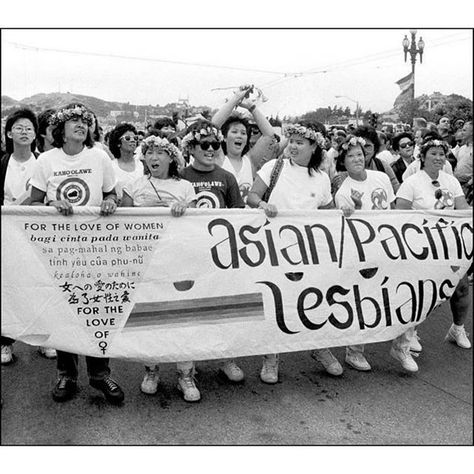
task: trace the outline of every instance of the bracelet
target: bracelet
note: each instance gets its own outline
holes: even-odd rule
[[[256,106],[254,103],[252,106],[248,108],[248,111],[251,113],[253,113],[256,107]]]

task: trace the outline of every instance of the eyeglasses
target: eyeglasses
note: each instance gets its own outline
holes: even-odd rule
[[[413,146],[413,142],[409,141],[411,142],[406,142],[402,144],[399,144],[399,147],[403,149],[405,149],[405,148]]]
[[[121,139],[124,140],[128,142],[133,141],[137,141],[137,137],[135,136],[122,136]]]
[[[203,151],[208,151],[211,146],[214,151],[217,151],[221,146],[220,142],[216,142],[205,142],[199,143],[199,145]]]
[[[440,182],[437,180],[433,180],[431,183],[434,187],[439,188],[440,186]]]
[[[30,133],[34,132],[34,128],[30,127],[18,126],[14,126],[13,128],[12,126],[12,131],[16,132],[17,133],[25,132]]]
[[[253,135],[257,135],[261,133],[260,129],[256,128],[252,128],[251,130],[251,134]]]

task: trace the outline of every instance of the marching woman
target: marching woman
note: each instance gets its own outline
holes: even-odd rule
[[[116,209],[115,177],[111,160],[105,152],[94,145],[89,127],[93,126],[93,114],[81,103],[71,103],[61,109],[51,117],[50,124],[55,127],[52,133],[54,140],[54,148],[40,155],[31,182],[32,187],[31,196],[32,205],[43,205],[46,197],[47,205],[55,207],[63,216],[72,215],[74,206],[99,206],[103,216],[112,215]],[[110,376],[109,359],[86,356],[87,369],[90,385],[103,392],[107,400],[113,404],[120,404],[124,398],[124,394],[120,387]],[[53,400],[60,402],[73,398],[77,390],[78,364],[78,355],[57,350],[58,381],[52,393]],[[89,171],[81,176],[86,189],[78,189],[77,185],[71,182],[70,175],[85,169]]]
[[[145,163],[145,175],[126,185],[123,190],[122,207],[165,207],[170,208],[171,214],[176,217],[182,216],[188,207],[195,207],[196,201],[196,195],[192,184],[188,181],[180,178],[178,169],[179,165],[179,151],[177,147],[169,142],[167,138],[151,135],[142,142],[142,153]],[[183,394],[185,401],[194,402],[200,400],[201,396],[194,379],[194,361],[177,362],[178,378],[178,388]],[[142,393],[155,394],[158,388],[159,376],[159,368],[157,364],[153,366],[145,366],[145,373],[141,386]]]
[[[274,131],[272,127],[264,115],[257,107],[255,101],[247,98],[253,90],[253,86],[245,85],[239,88],[233,95],[212,118],[212,122],[216,127],[220,128],[224,137],[224,141],[222,146],[225,156],[222,164],[222,168],[230,172],[236,177],[242,197],[246,201],[248,193],[253,183],[256,167],[253,161],[259,161],[259,157],[252,157],[247,154],[249,150],[251,127],[246,119],[238,115],[232,114],[233,110],[238,106],[246,109],[251,113],[256,124],[263,136],[273,137]]]
[[[125,185],[129,184],[144,175],[144,169],[142,161],[134,154],[137,147],[137,133],[136,129],[132,124],[126,123],[118,124],[110,133],[109,138],[109,149],[115,158],[112,162],[117,180],[116,189],[119,202],[122,199],[123,189]]]
[[[334,208],[328,175],[319,169],[323,158],[323,146],[325,139],[315,123],[308,122],[287,126],[285,134],[288,139],[287,151],[289,158],[269,161],[258,171],[255,181],[249,193],[247,203],[250,207],[263,209],[267,217],[275,217],[280,209],[289,210],[304,210],[329,209]],[[263,382],[271,384],[278,383],[279,354],[264,355],[260,377]],[[328,373],[335,376],[342,375],[343,368],[328,348],[313,351],[312,357],[323,365]],[[265,195],[267,190],[271,192],[269,198]],[[267,201],[263,199],[264,195]]]
[[[342,209],[345,216],[349,216],[356,210],[389,210],[395,207],[395,197],[389,177],[384,172],[365,169],[366,141],[363,137],[348,136],[345,142],[340,146],[336,166],[336,171],[346,171],[348,175],[335,195],[335,203],[337,208]],[[418,367],[410,352],[410,345],[414,331],[410,329],[393,341],[390,354],[401,363],[403,368],[410,372],[416,372]],[[359,371],[370,371],[371,367],[364,355],[364,345],[354,345],[346,347],[345,363]]]
[[[457,179],[443,170],[449,150],[447,143],[437,139],[429,139],[422,144],[420,151],[420,169],[414,174],[405,179],[397,193],[396,209],[424,209],[428,210],[453,209],[470,209],[460,184]],[[461,348],[470,349],[471,345],[464,328],[464,323],[468,316],[469,302],[468,277],[467,273],[459,282],[450,300],[450,304],[453,315],[453,322],[446,336],[446,340],[454,342]],[[418,344],[420,352],[422,346]]]

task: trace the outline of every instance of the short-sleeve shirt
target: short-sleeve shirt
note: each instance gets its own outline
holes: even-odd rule
[[[117,159],[112,160],[114,171],[117,179],[116,190],[118,198],[121,199],[123,194],[123,189],[126,185],[131,183],[140,177],[144,176],[144,168],[143,163],[139,158],[134,158],[135,166],[135,170],[131,171],[126,171],[121,168],[118,163]]]
[[[156,178],[147,175],[139,178],[124,187],[123,192],[129,195],[133,199],[134,207],[152,207],[156,206],[163,207],[170,207],[174,202],[181,201],[186,201],[188,204],[196,200],[195,192],[191,183],[183,179],[177,179],[173,178],[165,179]]]
[[[30,182],[36,168],[37,162],[36,157],[32,153],[30,158],[24,162],[19,162],[11,155],[7,166],[4,188],[4,205],[19,205],[30,196],[31,188],[31,184]]]
[[[197,201],[196,208],[243,208],[245,205],[241,196],[237,182],[234,175],[218,166],[210,171],[203,171],[195,169],[191,164],[181,171],[182,177],[193,185],[196,195]]]
[[[412,209],[454,209],[455,203],[455,198],[464,196],[461,186],[457,179],[447,173],[440,171],[437,180],[433,180],[424,170],[420,170],[415,174],[408,177],[401,185],[395,197],[402,198],[412,203]],[[436,186],[433,181],[439,182],[439,186]]]
[[[332,202],[330,180],[327,174],[321,171],[312,171],[311,176],[308,172],[308,168],[294,164],[288,159],[284,159],[283,166],[279,177],[271,194],[268,202],[275,205],[279,210],[288,209],[294,210],[315,209],[328,205]],[[263,165],[261,169],[258,171],[258,175],[267,186],[269,186],[271,176],[276,160],[271,160]]]
[[[419,158],[416,159],[410,163],[405,171],[402,176],[402,180],[405,181],[409,176],[413,175],[418,172],[421,168],[421,162]],[[450,163],[447,159],[442,170],[446,173],[450,175],[453,175],[453,171]]]
[[[361,210],[383,210],[390,209],[390,203],[394,201],[395,197],[389,177],[385,173],[366,169],[367,177],[364,181],[358,181],[348,176],[341,185],[335,196],[335,203],[337,208],[344,206],[355,207],[351,197],[351,191],[355,190],[362,194],[361,199],[362,205]]]
[[[41,154],[37,160],[37,165],[31,181],[32,186],[46,193],[48,201],[57,200],[67,200],[74,206],[100,206],[103,200],[103,193],[109,193],[114,189],[116,182],[115,174],[112,165],[112,161],[104,151],[95,147],[89,148],[85,147],[82,151],[75,155],[67,155],[62,148],[55,148]]]

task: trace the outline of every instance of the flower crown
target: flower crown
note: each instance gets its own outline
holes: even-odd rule
[[[169,154],[173,160],[178,162],[179,149],[173,144],[169,142],[166,138],[162,138],[157,136],[151,135],[143,140],[141,147],[142,154],[145,155],[149,148],[157,148],[162,150]]]
[[[306,127],[297,123],[295,124],[290,124],[286,126],[285,132],[285,136],[289,139],[290,135],[297,134],[316,143],[321,147],[324,145],[325,141],[323,134],[321,132],[313,130],[312,128]]]
[[[50,125],[55,126],[63,122],[79,117],[83,119],[89,126],[92,125],[94,119],[94,115],[88,110],[83,106],[78,105],[68,108],[63,108],[59,110],[55,113],[51,115],[48,121]]]
[[[445,141],[436,139],[431,139],[422,144],[421,147],[420,151],[423,156],[429,148],[434,147],[442,147],[446,155],[448,152],[449,147],[448,145]]]
[[[181,145],[183,149],[187,149],[192,142],[199,142],[203,138],[211,135],[215,135],[218,141],[223,141],[223,136],[220,130],[213,126],[208,125],[198,130],[193,130],[184,136],[182,140]]]
[[[341,144],[341,148],[347,151],[348,149],[356,146],[359,145],[363,148],[366,144],[366,140],[364,138],[355,136],[350,136],[345,142]]]

